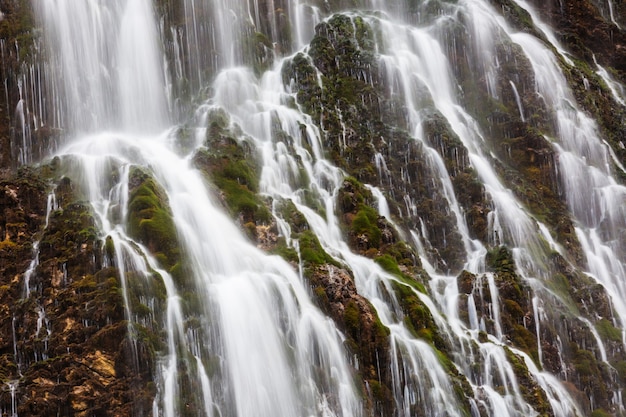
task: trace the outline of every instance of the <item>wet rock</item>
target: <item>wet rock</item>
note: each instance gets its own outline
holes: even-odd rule
[[[350,352],[358,357],[359,365],[359,372],[364,381],[376,382],[375,394],[371,397],[373,409],[386,415],[393,410],[390,387],[391,383],[389,370],[378,365],[389,360],[389,331],[381,323],[372,305],[363,297],[358,294],[352,277],[348,271],[334,265],[324,264],[311,269],[307,275],[321,308],[330,315],[347,336],[346,345]]]
[[[44,228],[47,194],[51,187],[33,171],[21,170],[17,177],[0,181],[0,228],[3,240],[0,244],[0,382],[15,386],[17,411],[19,415],[43,416],[72,415],[80,416],[141,415],[151,409],[151,399],[154,393],[146,389],[151,376],[153,361],[151,355],[138,356],[124,348],[129,337],[128,324],[125,320],[120,286],[115,268],[102,269],[101,247],[94,229],[94,222],[89,206],[78,201],[76,191],[69,180],[62,181],[57,188],[62,205],[50,214],[48,227]],[[24,274],[34,258],[33,244],[40,240],[38,260],[31,275],[30,296],[26,297]],[[12,400],[7,391],[0,396],[0,408],[10,410]],[[144,364],[138,368],[135,363]]]

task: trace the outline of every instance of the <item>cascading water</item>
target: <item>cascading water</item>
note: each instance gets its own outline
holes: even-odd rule
[[[136,129],[156,131],[169,125],[167,118],[162,63],[159,51],[157,34],[150,2],[140,0],[108,2],[105,6],[95,2],[48,1],[36,3],[37,12],[41,17],[48,45],[53,45],[60,53],[51,52],[48,69],[54,82],[49,88],[58,103],[54,103],[61,119],[55,122],[72,132],[90,132],[113,128]]]
[[[155,319],[166,329],[167,347],[162,356],[157,374],[158,390],[154,405],[156,415],[174,416],[182,414],[181,400],[196,403],[198,413],[205,415],[271,416],[280,415],[358,416],[363,413],[337,329],[312,304],[297,273],[282,259],[264,254],[248,242],[211,197],[199,172],[193,168],[190,158],[178,156],[171,148],[171,130],[159,135],[146,135],[167,123],[165,91],[151,6],[146,0],[103,4],[91,2],[76,7],[65,1],[42,2],[40,14],[51,43],[55,71],[59,71],[66,121],[76,138],[60,152],[78,176],[92,206],[101,231],[117,255],[110,261],[119,271],[131,338],[141,321],[131,301],[131,287],[163,283],[167,294],[163,313],[154,310]],[[148,250],[131,237],[129,229],[129,193],[138,168],[157,181],[171,210],[172,221],[188,263],[184,289]],[[221,24],[228,25],[230,11],[214,8]],[[160,302],[149,291],[143,295],[147,305],[157,306]],[[119,170],[119,179],[111,184],[107,178],[111,169]],[[200,387],[199,393],[181,391],[184,383]],[[218,368],[209,373],[205,363],[216,360]],[[237,62],[237,56],[229,56],[222,65]],[[197,308],[187,307],[195,296]],[[182,363],[188,371],[184,376],[179,369]],[[110,129],[117,133],[96,133]],[[89,67],[77,65],[84,61]]]
[[[117,270],[136,368],[140,369],[140,337],[147,328],[164,339],[152,372],[156,388],[151,412],[155,416],[410,416],[580,416],[608,406],[615,415],[624,415],[618,369],[626,342],[625,189],[613,172],[624,166],[591,117],[580,110],[564,73],[575,61],[525,0],[511,2],[530,17],[536,37],[513,28],[490,3],[482,0],[404,2],[391,6],[377,0],[332,16],[330,2],[190,0],[154,5],[148,0],[92,1],[44,0],[34,3],[47,48],[45,101],[50,107],[40,124],[63,130],[67,141],[57,154],[66,173],[74,179],[90,203],[102,242],[104,266]],[[553,231],[557,222],[520,193],[520,183],[508,172],[522,130],[542,146],[525,173],[546,172],[572,228],[566,238]],[[566,280],[598,283],[606,292],[612,317],[593,317]],[[570,377],[591,374],[591,363],[611,378],[604,393]],[[618,104],[624,105],[623,89],[597,62],[595,70]],[[36,255],[24,275],[26,297],[31,297],[30,278],[40,265]],[[26,98],[17,105],[23,134],[28,133]],[[619,329],[619,347],[605,345],[607,329]],[[378,329],[374,348],[359,340],[372,328]],[[41,307],[36,335],[51,328]],[[497,130],[498,122],[513,118],[517,131]],[[285,256],[269,255],[252,244],[246,232],[262,246]],[[30,161],[24,135],[22,163]],[[574,239],[578,242],[582,260],[573,255]],[[48,213],[58,207],[51,196]],[[343,281],[339,289],[322,287]],[[236,212],[233,221],[224,206]],[[163,14],[159,28],[155,11]],[[469,218],[483,223],[481,231]]]

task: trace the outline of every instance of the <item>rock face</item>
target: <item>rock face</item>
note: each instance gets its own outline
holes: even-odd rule
[[[548,300],[565,299],[568,305],[536,311],[531,286],[518,275],[513,254],[489,228],[494,208],[470,160],[470,154],[441,113],[434,110],[423,115],[424,144],[411,139],[405,105],[392,92],[376,59],[378,30],[359,16],[338,13],[317,25],[309,48],[284,61],[281,80],[298,93],[288,105],[308,113],[322,132],[327,158],[347,174],[336,196],[336,215],[351,251],[371,259],[398,280],[391,291],[408,330],[440,355],[465,411],[486,415],[485,407],[472,401],[479,396],[453,364],[457,342],[443,332],[418,294],[431,291],[425,266],[407,239],[407,231],[417,229],[430,238],[424,244],[424,259],[433,269],[456,277],[460,320],[466,327],[481,321],[481,343],[498,333],[506,345],[506,355],[527,403],[541,416],[554,416],[545,394],[521,357],[526,354],[536,366],[561,377],[586,416],[624,415],[624,404],[612,397],[626,385],[626,353],[607,290],[586,275],[583,251],[558,180],[558,159],[547,133],[554,129],[535,88],[530,64],[519,48],[504,43],[496,48],[503,76],[494,85],[500,100],[493,100],[466,54],[472,47],[461,29],[450,47],[461,103],[476,120],[493,155],[497,174],[533,216],[549,227],[553,240],[564,249],[542,260],[551,276],[543,294]],[[150,416],[157,388],[153,376],[164,335],[129,321],[111,240],[99,232],[89,201],[85,201],[76,179],[66,172],[68,161],[50,160],[35,167],[32,163],[48,152],[62,131],[35,127],[20,109],[20,80],[30,75],[36,32],[27,0],[14,0],[0,4],[0,48],[3,56],[0,110],[0,384],[0,410],[11,410],[22,416]],[[193,154],[192,163],[210,179],[215,195],[254,244],[268,253],[280,255],[301,271],[317,304],[345,336],[346,353],[358,363],[354,374],[370,415],[395,416],[391,370],[379,364],[389,362],[389,330],[382,324],[372,303],[358,293],[352,271],[325,252],[304,216],[292,203],[271,201],[260,193],[259,178],[263,174],[252,143],[223,110],[210,112],[203,149]],[[617,82],[626,83],[626,12],[624,2],[613,2],[613,22],[605,2],[589,0],[536,1],[535,5],[577,64],[573,67],[562,66],[578,105],[596,120],[617,161],[626,166],[626,106],[619,105],[597,73],[596,63],[608,69]],[[184,290],[186,276],[171,214],[155,180],[138,168],[131,173],[129,233],[151,251]],[[262,75],[281,53],[292,50],[286,2],[260,1],[261,20],[244,42],[254,74]],[[450,184],[472,237],[489,248],[480,274],[464,271],[465,241],[447,202],[447,189],[434,179],[435,165],[427,147],[435,150],[450,178]],[[490,0],[515,28],[542,37],[528,16],[512,0]],[[158,1],[157,10],[167,14],[168,23],[182,31],[185,17],[179,1]],[[201,81],[183,78],[174,87],[186,101],[177,111],[192,109],[190,87]],[[379,215],[376,198],[366,184],[377,186],[387,197],[393,219]],[[316,2],[327,14],[359,5],[359,1]],[[193,131],[181,127],[177,139],[182,150],[191,146]],[[193,387],[187,388],[188,415],[194,415]],[[477,369],[484,361],[471,345],[461,347],[474,355]],[[141,316],[148,307],[133,299],[133,310]],[[274,132],[290,147],[288,134],[273,125]],[[292,235],[283,236],[277,217],[286,223]],[[493,305],[500,305],[500,321],[494,321]],[[173,40],[165,51],[173,61]],[[298,240],[298,253],[286,242]],[[510,80],[515,80],[519,94],[510,88]],[[605,352],[601,353],[596,340],[602,340]]]
[[[73,183],[66,179],[57,184],[52,199],[52,184],[45,179],[48,167],[35,171],[22,168],[12,179],[0,181],[0,233],[3,239],[0,243],[0,303],[2,307],[0,322],[0,371],[5,387],[14,387],[14,392],[4,388],[0,397],[1,409],[10,410],[15,406],[18,415],[47,416],[65,415],[70,416],[145,415],[151,410],[153,354],[140,341],[130,340],[117,270],[104,264],[102,245],[97,236],[89,205],[77,200]],[[28,277],[28,295],[25,281]]]
[[[17,161],[13,152],[12,142],[15,141],[15,131],[17,123],[14,113],[19,99],[19,91],[16,87],[20,72],[20,65],[18,53],[12,46],[18,38],[28,35],[33,26],[31,11],[27,1],[9,2],[3,4],[2,17],[0,24],[0,38],[3,39],[2,48],[3,56],[7,56],[7,61],[3,61],[3,77],[4,81],[0,87],[0,93],[9,100],[4,100],[0,106],[0,168],[5,172],[17,166]]]
[[[551,1],[544,2],[536,1],[535,5],[548,22],[554,27],[561,43],[578,59],[587,64],[589,69],[594,72],[596,62],[611,71],[614,76],[623,83],[626,78],[626,33],[624,26],[626,11],[624,3],[614,1],[608,2],[575,0],[562,3]],[[572,71],[570,75],[572,85],[585,86],[584,79],[590,80],[593,88],[575,88],[574,92],[578,101],[583,108],[594,116],[603,129],[606,137],[611,141],[615,141],[614,149],[622,161],[626,156],[626,151],[619,144],[626,135],[626,127],[623,122],[624,118],[623,107],[616,106],[609,94],[603,93],[592,75],[581,66],[578,71]],[[609,4],[613,6],[613,23],[610,18]]]

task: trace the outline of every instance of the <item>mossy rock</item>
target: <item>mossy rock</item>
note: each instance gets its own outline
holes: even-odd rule
[[[292,263],[297,264],[300,260],[298,253],[293,247],[287,245],[286,239],[284,237],[280,237],[277,242],[275,246],[272,248],[271,253],[275,254],[280,256],[287,261]]]
[[[152,176],[140,167],[132,167],[129,174],[128,229],[129,235],[146,245],[151,252],[156,255],[166,269],[172,268],[181,258],[180,245],[167,198],[164,191]]]
[[[382,234],[377,224],[378,214],[373,208],[363,205],[359,209],[353,219],[351,225],[353,233],[359,242],[359,246],[362,246],[366,249],[379,247],[381,243],[381,238]]]
[[[575,382],[578,388],[583,391],[586,395],[594,397],[598,404],[606,404],[609,395],[608,388],[605,381],[610,381],[607,374],[605,375],[601,365],[597,360],[594,354],[590,351],[584,349],[580,349],[576,343],[571,343],[571,349],[573,354],[572,359],[577,378]]]
[[[325,264],[330,264],[338,266],[338,263],[328,254],[323,249],[316,235],[311,231],[307,230],[295,235],[294,238],[298,239],[301,258],[305,266],[309,266]]]
[[[310,229],[310,226],[304,215],[297,209],[294,203],[290,200],[283,200],[275,203],[275,210],[280,216],[284,220],[291,226],[292,232],[299,233]]]
[[[596,409],[592,412],[590,417],[609,417],[613,416],[613,414],[608,412],[605,410],[601,408],[597,409]]]
[[[530,373],[523,359],[514,353],[508,348],[504,347],[507,359],[511,365],[517,379],[519,387],[523,397],[541,417],[548,417],[553,416],[553,413],[551,405],[544,391],[539,386]]]
[[[379,216],[375,209],[367,203],[374,200],[371,194],[359,181],[352,177],[348,177],[344,181],[343,187],[340,189],[338,197],[338,207],[344,214],[342,217],[346,225],[350,243],[353,248],[363,253],[367,253],[368,250],[375,249],[375,255],[382,244],[382,232],[379,226]]]
[[[622,331],[614,326],[608,319],[604,318],[596,322],[595,326],[599,334],[602,338],[604,340],[620,343],[622,342]]]
[[[222,195],[224,203],[233,216],[239,219],[242,225],[248,224],[267,223],[271,220],[271,214],[267,207],[267,203],[258,193],[260,169],[256,155],[252,145],[248,143],[239,130],[237,126],[231,126],[228,116],[223,110],[216,110],[211,113],[209,118],[206,141],[206,147],[197,151],[193,159],[195,165],[206,174],[208,181],[215,185]]]
[[[405,284],[422,293],[427,294],[427,291],[423,281],[418,273],[416,268],[403,268],[405,272],[401,270],[399,265],[393,255],[387,252],[373,259],[374,261],[383,268],[383,269],[396,277],[400,283]],[[409,275],[412,271],[414,275]]]
[[[390,368],[378,366],[389,361],[390,330],[382,324],[374,308],[369,301],[358,294],[351,272],[336,265],[324,263],[316,265],[309,265],[304,271],[304,276],[309,282],[312,290],[312,294],[321,310],[330,316],[345,336],[344,344],[349,354],[357,356],[359,365],[358,372],[359,378],[357,384],[365,394],[372,394],[361,385],[367,380],[377,380],[380,384],[380,394],[367,399],[368,405],[379,411],[385,409],[385,415],[390,415],[393,409],[393,398],[384,394],[391,392]]]
[[[435,348],[443,353],[448,351],[449,347],[447,343],[438,330],[431,312],[421,301],[415,292],[424,288],[411,283],[397,282],[393,282],[392,287],[395,292],[398,302],[404,314],[404,323],[414,336],[433,344]]]

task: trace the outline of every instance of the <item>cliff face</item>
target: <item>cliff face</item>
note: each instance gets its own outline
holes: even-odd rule
[[[93,217],[88,202],[78,200],[74,185],[67,179],[56,183],[54,200],[49,194],[52,188],[51,174],[54,169],[53,165],[33,170],[23,167],[17,174],[1,181],[2,194],[0,198],[2,242],[0,248],[0,274],[2,278],[2,359],[1,372],[6,388],[2,394],[3,409],[12,410],[20,415],[46,416],[57,415],[144,415],[150,410],[154,387],[151,381],[154,351],[143,341],[129,339],[128,323],[124,316],[124,306],[117,270],[103,256],[102,243],[98,240]]]
[[[152,379],[153,352],[140,341],[129,338],[118,274],[114,266],[103,258],[103,245],[100,241],[89,203],[77,194],[76,186],[67,178],[62,180],[56,171],[59,160],[33,169],[23,164],[37,160],[48,150],[52,134],[44,127],[36,128],[26,103],[33,91],[25,91],[30,77],[35,77],[36,48],[33,43],[37,36],[32,9],[29,1],[8,1],[0,5],[0,30],[3,82],[0,88],[3,99],[0,108],[0,262],[2,317],[0,321],[2,393],[0,399],[2,411],[13,415],[51,416],[56,415],[144,415],[149,412],[154,394]]]
[[[12,152],[12,133],[16,125],[14,114],[18,99],[17,79],[20,72],[20,64],[17,52],[11,45],[15,45],[16,39],[27,34],[33,28],[32,15],[27,2],[18,3],[10,2],[2,10],[2,19],[0,29],[3,41],[3,58],[6,54],[3,66],[3,78],[8,81],[1,86],[3,96],[8,98],[2,102],[2,130],[0,138],[2,152],[0,162],[3,170],[16,167],[15,156]],[[4,48],[8,49],[5,54]]]
[[[616,3],[611,7],[613,16],[604,2],[583,2],[569,1],[561,5],[556,2],[535,2],[536,7],[555,29],[563,45],[578,59],[585,62],[589,68],[593,69],[597,63],[610,70],[615,77],[622,82],[626,76],[626,35],[623,29],[623,23],[626,12],[622,3]],[[625,156],[624,149],[617,142],[624,139],[624,113],[622,108],[615,104],[605,90],[603,94],[600,86],[594,85],[590,89],[599,92],[590,96],[586,93],[589,89],[574,88],[577,100],[586,111],[593,115],[604,130],[605,135],[617,143],[613,147],[622,161]],[[581,79],[592,79],[581,70],[578,74],[573,71],[571,82],[575,85],[581,85]]]
[[[428,398],[402,405],[396,386],[412,378],[410,371],[399,372],[403,348],[375,303],[387,303],[397,308],[391,316],[438,358],[462,415],[498,415],[481,386],[493,358],[483,352],[487,345],[499,346],[519,388],[511,395],[507,376],[488,385],[504,396],[517,396],[540,416],[563,416],[551,393],[533,366],[554,375],[575,401],[580,415],[605,416],[626,414],[620,394],[626,383],[626,359],[621,321],[610,289],[591,276],[576,206],[565,195],[560,165],[565,157],[553,143],[562,128],[547,106],[549,99],[537,93],[538,76],[526,52],[508,38],[494,40],[498,74],[488,81],[489,72],[471,59],[477,52],[466,15],[436,29],[449,34],[443,49],[449,57],[459,103],[480,133],[495,173],[530,217],[550,229],[533,247],[542,276],[526,277],[513,232],[492,227],[499,208],[494,189],[477,166],[476,153],[424,84],[413,82],[414,98],[422,101],[419,129],[425,140],[418,141],[409,102],[402,99],[400,75],[395,80],[379,57],[386,54],[384,21],[340,11],[357,7],[357,2],[318,2],[316,10],[329,17],[315,26],[306,48],[296,53],[297,34],[290,33],[289,3],[255,1],[257,22],[246,23],[240,39],[242,62],[259,79],[287,54],[277,74],[290,95],[281,105],[305,115],[295,133],[274,113],[268,129],[271,137],[283,143],[285,154],[297,154],[285,181],[302,185],[302,204],[272,193],[263,174],[264,154],[250,131],[243,132],[227,100],[205,114],[206,131],[198,135],[192,115],[195,103],[220,92],[202,90],[214,76],[212,64],[192,55],[192,35],[183,2],[161,0],[154,8],[173,29],[162,31],[171,79],[170,92],[180,99],[172,106],[180,121],[172,140],[210,184],[209,189],[251,243],[269,254],[279,255],[303,277],[314,303],[340,329],[366,415],[399,415],[402,407],[413,415],[427,415],[432,411]],[[104,180],[112,191],[123,175],[128,175],[128,215],[116,207],[112,218],[126,220],[129,236],[158,261],[161,270],[152,269],[153,289],[124,268],[122,252],[102,230],[76,161],[69,157],[46,159],[65,133],[49,111],[39,114],[28,106],[53,106],[50,99],[33,97],[21,88],[45,77],[38,60],[45,56],[37,39],[41,35],[27,0],[1,4],[0,35],[3,61],[0,112],[0,348],[1,408],[23,416],[150,415],[166,391],[158,370],[168,348],[165,312],[168,299],[161,275],[170,274],[184,301],[185,334],[203,335],[202,299],[191,282],[190,265],[167,192],[145,167],[125,173],[112,157]],[[626,107],[614,90],[626,81],[626,5],[588,0],[533,2],[540,18],[549,23],[566,54],[550,45],[577,105],[594,123],[614,157],[606,162],[620,187],[626,180]],[[348,261],[322,244],[307,209],[325,218],[335,215],[349,252],[375,262],[393,279],[378,282],[383,300],[368,295]],[[195,363],[189,354],[177,364],[181,371],[176,409],[180,415],[199,415],[202,409]],[[548,38],[517,3],[509,0],[488,1],[517,32]],[[334,190],[332,177],[311,186],[306,159],[318,151],[312,132],[319,133],[323,156],[345,174]],[[448,2],[408,2],[404,26],[422,25],[449,11]],[[453,277],[458,318],[436,311],[428,300],[438,298],[443,276]],[[220,377],[223,351],[202,357],[209,378]],[[466,254],[473,245],[485,246],[481,267],[471,270]],[[476,339],[459,340],[441,320],[476,332]],[[623,230],[617,230],[610,244],[623,249],[626,244]],[[334,206],[322,206],[323,187],[331,189]],[[195,17],[216,18],[209,6]],[[616,83],[610,86],[599,70],[604,68]],[[379,191],[387,198],[387,210],[381,210]],[[215,402],[230,397],[226,389]],[[217,40],[206,48],[219,49]],[[439,181],[442,171],[450,181]]]

